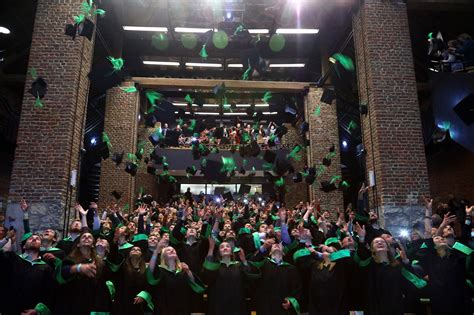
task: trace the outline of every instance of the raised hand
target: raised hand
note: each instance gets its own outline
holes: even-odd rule
[[[433,199],[427,198],[426,196],[422,196],[423,201],[426,208],[428,209],[432,209],[432,207]]]
[[[469,207],[466,205],[465,209],[466,213],[467,216],[471,216],[473,215],[474,205],[472,205]]]
[[[288,299],[285,298],[284,302],[282,303],[282,307],[286,310],[288,311],[290,309],[291,305],[291,304]]]
[[[138,296],[134,298],[133,304],[140,304],[144,302],[144,299],[140,297],[139,298]]]
[[[86,276],[87,277],[91,278],[95,277],[96,273],[96,268],[95,261],[94,263],[86,264],[81,264],[80,273]]]
[[[84,210],[82,206],[78,203],[77,203],[75,207],[76,210],[83,216],[87,215],[88,211],[89,210]]]
[[[144,215],[146,213],[147,209],[146,210],[146,205],[142,204],[137,208],[137,211],[139,215]]]
[[[360,222],[356,222],[354,229],[355,233],[359,236],[359,238],[365,239],[366,233],[365,227],[363,224],[362,226],[358,223]]]
[[[28,210],[29,206],[26,201],[25,199],[21,199],[20,202],[20,207],[22,210],[22,211],[26,212]]]

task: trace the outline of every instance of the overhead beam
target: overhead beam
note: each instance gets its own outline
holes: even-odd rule
[[[133,77],[132,80],[143,87],[154,88],[172,88],[191,89],[212,90],[213,87],[224,82],[227,90],[265,91],[286,92],[298,92],[306,90],[310,86],[311,82],[293,82],[271,81],[254,81],[232,80],[200,79],[163,78],[139,77]]]

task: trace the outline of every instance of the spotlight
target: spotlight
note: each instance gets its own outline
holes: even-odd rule
[[[260,204],[263,206],[265,206],[265,202],[264,201]]]
[[[138,114],[138,120],[141,120],[141,114]]]
[[[248,204],[248,199],[245,199],[243,200],[244,204]]]
[[[94,136],[92,139],[91,137],[90,144],[92,145],[96,145],[97,144],[97,140]]]
[[[196,142],[197,140],[197,138],[196,137],[192,137],[191,140],[192,142]]]
[[[225,20],[228,21],[232,21],[233,17],[232,12],[231,13],[230,11],[226,13]]]
[[[401,229],[399,233],[400,237],[404,238],[408,238],[409,236],[409,231],[406,229]]]
[[[262,198],[260,197],[258,197],[258,201],[261,202],[262,200]]]
[[[348,144],[346,140],[343,140],[342,143],[343,148],[347,148]]]
[[[0,34],[4,34],[7,35],[11,33],[11,32],[8,28],[1,26],[0,27]]]
[[[215,199],[216,203],[220,203],[221,199],[220,201],[220,198],[217,198]]]

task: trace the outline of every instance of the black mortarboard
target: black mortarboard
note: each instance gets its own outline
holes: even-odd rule
[[[329,167],[331,164],[331,159],[327,158],[323,158],[322,163],[324,166]]]
[[[299,172],[298,172],[294,174],[292,178],[294,183],[298,183],[302,182],[302,174]]]
[[[179,139],[180,133],[177,131],[172,130],[168,130],[166,133],[164,141],[165,145],[174,147],[178,147],[179,145]]]
[[[231,192],[229,191],[227,192],[226,192],[222,195],[224,199],[225,200],[230,201],[234,200]]]
[[[454,111],[464,123],[468,126],[469,126],[474,123],[474,93],[471,93],[459,102],[453,109]]]
[[[186,173],[194,176],[196,174],[197,170],[195,166],[191,166],[193,167],[187,167],[186,169]]]
[[[147,127],[154,128],[157,121],[156,117],[155,117],[154,113],[149,113],[151,114],[147,114],[145,118],[145,126]]]
[[[264,171],[264,178],[269,182],[274,182],[274,177],[272,173],[267,171]]]
[[[94,147],[89,151],[90,153],[89,158],[94,162],[98,162],[102,159],[104,160],[108,158],[110,154],[109,149],[106,143],[102,142],[99,143],[99,144]]]
[[[276,153],[275,152],[270,150],[266,150],[263,157],[263,160],[269,163],[274,163],[276,157]]]
[[[115,190],[111,192],[111,194],[116,200],[120,200],[122,196],[122,193]]]
[[[308,185],[312,185],[316,179],[315,175],[310,175],[312,174],[308,175],[305,177],[305,181]]]
[[[154,146],[158,145],[160,142],[160,134],[156,133],[152,133],[148,138],[149,140],[152,144]]]
[[[221,173],[220,171],[222,167],[222,163],[219,161],[211,160],[207,160],[207,164],[205,169],[204,170],[204,175],[205,179],[209,182],[222,182],[226,181],[226,176],[225,172]]]
[[[360,104],[359,109],[361,115],[367,115],[368,113],[368,108],[367,104]]]
[[[194,103],[200,107],[203,107],[205,101],[203,97],[199,94],[197,94],[194,99]]]
[[[332,191],[337,190],[335,183],[331,183],[328,181],[323,181],[319,184],[321,184],[321,190],[327,193]]]
[[[28,92],[36,98],[38,97],[41,99],[44,97],[47,91],[47,84],[46,82],[43,78],[39,77],[32,82],[31,87],[28,91]]]
[[[73,24],[66,24],[65,29],[65,35],[72,37],[73,41],[74,40],[77,34],[77,24],[75,23]]]
[[[90,20],[86,18],[86,19],[77,26],[78,32],[79,35],[87,38],[90,40],[92,40],[92,36],[94,31],[94,23]]]
[[[153,113],[156,117],[157,120],[163,123],[166,123],[171,124],[175,122],[175,111],[177,111],[177,107],[170,102],[166,100],[161,100],[157,107]]]
[[[156,175],[156,171],[157,169],[155,167],[151,166],[147,166],[147,173],[152,175]]]
[[[284,136],[288,131],[287,127],[286,127],[282,125],[283,126],[278,126],[275,132],[275,135],[279,137],[280,138]]]
[[[137,164],[131,162],[127,162],[126,164],[125,171],[133,176],[135,176],[137,172],[138,167]]]
[[[224,82],[219,84],[213,87],[213,90],[212,90],[214,94],[215,95],[220,98],[224,96],[226,89]]]
[[[300,133],[302,134],[306,133],[309,129],[309,123],[305,121],[301,123],[300,128]]]
[[[275,173],[281,176],[285,175],[288,172],[294,172],[294,169],[292,165],[288,160],[283,158],[278,158],[280,159],[277,159],[273,169]]]
[[[122,163],[124,154],[124,151],[120,152],[122,153],[114,153],[111,159],[116,163],[116,166],[118,166]]]
[[[335,146],[333,143],[329,149],[329,152],[333,153],[334,151],[335,153]]]
[[[217,139],[222,139],[224,135],[224,131],[223,127],[218,127],[215,129],[214,136]]]
[[[336,95],[334,91],[329,89],[324,89],[323,93],[320,100],[322,102],[331,105],[333,101],[336,97]]]
[[[247,108],[246,111],[246,112],[249,117],[253,117],[253,116],[255,112],[255,108],[252,106],[251,106]]]
[[[239,195],[242,195],[250,193],[251,187],[250,185],[241,184],[239,188]]]

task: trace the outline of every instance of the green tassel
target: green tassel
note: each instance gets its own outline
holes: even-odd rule
[[[321,105],[318,105],[315,110],[313,114],[318,117],[320,116],[321,112]]]
[[[114,69],[114,71],[119,71],[123,68],[124,62],[125,61],[121,58],[115,58],[111,56],[107,57],[107,58],[111,63]]]
[[[284,178],[282,177],[281,177],[276,181],[275,182],[275,186],[280,187],[284,186],[285,184]]]
[[[92,10],[93,6],[93,1],[91,0],[88,1],[90,2],[84,1],[81,5],[81,13],[82,11],[85,15],[89,15],[91,10]]]
[[[120,89],[126,93],[134,93],[138,91],[136,87],[132,86],[130,87],[120,87]]]
[[[110,150],[112,147],[112,146],[109,138],[107,134],[105,133],[107,132],[103,132],[102,135],[102,140],[105,144],[106,143],[107,146]]]
[[[272,96],[272,93],[270,91],[266,91],[268,92],[265,92],[263,98],[262,96],[262,101],[266,102],[267,103],[271,100]]]
[[[83,14],[78,14],[80,15],[76,16],[73,17],[75,24],[79,24],[85,21],[85,15]]]
[[[339,62],[343,67],[345,69],[349,71],[354,71],[355,68],[352,59],[340,53],[336,53],[338,54],[335,54],[331,57],[333,58]]]
[[[43,108],[44,106],[39,97],[37,97],[34,105],[34,108]]]
[[[357,128],[357,124],[353,121],[351,120],[348,126],[348,128],[349,132],[350,132],[355,129]]]
[[[192,105],[194,100],[193,100],[189,94],[187,94],[185,98],[185,100],[187,103],[188,104],[191,106]]]
[[[177,124],[181,126],[184,124],[184,120],[181,118],[177,120]]]
[[[30,73],[33,80],[36,80],[38,76],[37,77],[37,72],[35,68],[30,68]]]
[[[202,47],[202,48],[199,55],[203,58],[205,59],[208,58],[208,54],[206,50],[206,45],[205,43]]]
[[[252,70],[252,68],[250,64],[250,60],[249,62],[249,66],[242,76],[242,80],[249,80],[249,77]]]
[[[244,28],[243,24],[240,24],[236,29],[234,33],[234,35],[235,35],[243,31],[244,29]]]
[[[302,147],[298,145],[296,146],[295,146],[293,150],[287,155],[287,158],[292,158],[296,161],[302,160],[301,159],[301,155],[299,155],[300,152],[302,148]]]
[[[271,170],[273,168],[273,164],[272,163],[264,162],[262,166],[263,169],[266,170]]]
[[[157,100],[161,100],[163,97],[163,95],[155,91],[150,90],[145,93],[145,94],[151,105],[156,105],[155,102]]]
[[[341,179],[341,176],[337,175],[335,176],[333,176],[330,181],[330,184],[332,184]]]
[[[124,211],[128,211],[130,208],[129,204],[128,203],[124,205],[123,210]]]
[[[349,183],[346,181],[342,181],[340,185],[342,187],[346,188],[350,187]]]
[[[335,157],[336,156],[336,152],[331,152],[327,154],[326,157],[327,159],[331,159]]]
[[[142,187],[139,187],[139,194],[143,196],[144,192],[144,187],[140,186]]]
[[[194,119],[190,121],[190,125],[189,125],[188,129],[192,131],[195,129],[197,123],[195,119]]]
[[[427,37],[429,39],[427,40],[431,40],[435,37],[433,37],[433,32],[430,32]]]
[[[236,164],[234,158],[230,157],[221,157],[222,161],[222,167],[220,171],[222,173],[227,172],[231,172],[236,169]]]
[[[106,11],[102,9],[98,9],[94,11],[94,15],[100,15],[102,17],[105,15]]]

